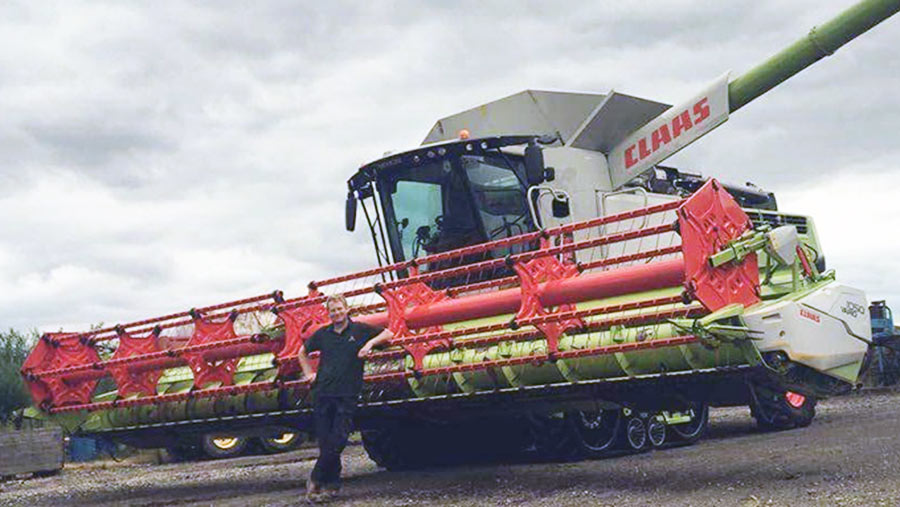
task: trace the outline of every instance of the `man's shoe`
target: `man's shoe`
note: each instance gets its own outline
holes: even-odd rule
[[[320,485],[310,478],[306,483],[306,499],[311,503],[317,503],[323,500],[323,496],[322,491]]]
[[[332,500],[339,496],[340,490],[340,486],[335,486],[325,485],[321,490],[324,497],[328,500]]]

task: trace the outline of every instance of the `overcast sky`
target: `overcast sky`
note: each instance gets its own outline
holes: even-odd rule
[[[81,329],[90,324],[122,322],[282,289],[290,296],[302,295],[308,281],[374,265],[370,241],[361,227],[354,236],[342,230],[346,179],[362,164],[391,151],[418,145],[438,118],[526,89],[627,93],[671,103],[682,101],[728,69],[736,76],[850,5],[850,0],[642,2],[192,2],[2,2],[0,16],[0,328]],[[781,210],[814,216],[828,262],[842,281],[865,289],[871,299],[888,299],[900,313],[900,207],[897,133],[900,128],[900,17],[886,22],[732,116],[730,121],[668,162],[731,182],[751,181],[777,194]]]

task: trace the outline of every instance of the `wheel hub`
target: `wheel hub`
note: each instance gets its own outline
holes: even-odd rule
[[[785,396],[786,401],[791,407],[796,408],[801,408],[806,401],[806,397],[801,394],[790,391],[786,391]]]
[[[234,437],[222,437],[220,438],[216,438],[212,440],[213,444],[217,447],[224,450],[231,449],[235,447],[238,442],[238,438]]]
[[[288,444],[297,436],[293,433],[285,433],[278,437],[274,437],[271,439],[274,443],[281,444]]]

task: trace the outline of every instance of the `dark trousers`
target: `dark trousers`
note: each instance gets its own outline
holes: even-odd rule
[[[318,396],[314,406],[314,418],[319,448],[319,456],[312,471],[311,480],[323,486],[339,487],[342,467],[341,460],[341,454],[346,446],[353,424],[352,418],[356,408],[356,397],[328,396]]]

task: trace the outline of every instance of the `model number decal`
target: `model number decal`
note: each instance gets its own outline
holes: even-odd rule
[[[849,315],[855,318],[862,314],[864,314],[866,309],[863,305],[858,304],[851,301],[847,301],[840,309],[844,314]]]

